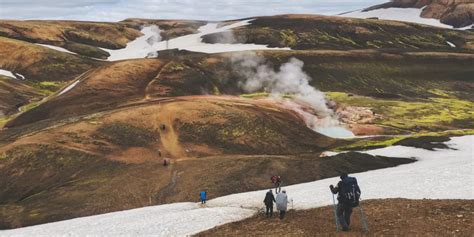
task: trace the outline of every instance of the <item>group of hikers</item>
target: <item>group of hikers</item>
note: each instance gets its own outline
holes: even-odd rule
[[[336,220],[336,227],[338,231],[340,225],[343,231],[348,231],[349,229],[350,221],[353,208],[358,206],[361,192],[357,182],[357,179],[346,174],[342,174],[339,179],[341,179],[336,186],[330,185],[329,187],[332,194],[337,194],[338,203],[334,208],[334,212]],[[280,176],[272,176],[271,180],[275,187],[276,198],[275,198],[271,189],[266,194],[263,202],[264,202],[266,209],[265,213],[267,218],[273,216],[273,203],[276,203],[277,210],[279,211],[279,218],[282,220],[285,216],[287,210],[288,198],[285,190],[281,191],[282,182]]]
[[[330,185],[329,188],[332,194],[337,194],[338,202],[336,206],[334,199],[334,213],[336,221],[336,227],[338,231],[341,225],[343,231],[348,231],[350,225],[351,215],[354,207],[359,206],[359,202],[361,191],[358,185],[356,178],[348,176],[347,174],[343,174],[340,176],[340,180],[336,186]],[[267,218],[273,216],[273,206],[276,202],[276,207],[279,212],[279,219],[283,220],[287,211],[288,197],[286,190],[282,190],[282,181],[280,176],[275,175],[270,178],[275,188],[276,198],[274,195],[272,189],[267,192],[263,201],[266,208],[265,214]],[[205,191],[201,191],[199,196],[202,204],[206,204],[207,192]],[[364,227],[367,231],[367,227],[364,219],[362,210],[360,208],[363,221]]]

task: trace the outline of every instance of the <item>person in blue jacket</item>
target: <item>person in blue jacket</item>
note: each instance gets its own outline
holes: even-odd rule
[[[200,194],[201,204],[205,204],[206,202],[207,192],[205,191],[201,191]]]

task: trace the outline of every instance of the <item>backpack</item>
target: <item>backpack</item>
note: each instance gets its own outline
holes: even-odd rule
[[[357,183],[357,179],[353,177],[347,177],[340,181],[342,182],[341,183],[340,192],[339,192],[341,199],[342,202],[351,206],[352,207],[356,207],[359,205],[360,193],[361,195],[360,189]]]

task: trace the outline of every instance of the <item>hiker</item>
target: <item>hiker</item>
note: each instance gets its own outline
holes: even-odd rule
[[[343,231],[348,231],[350,224],[350,219],[352,212],[353,207],[359,206],[359,200],[361,192],[357,182],[356,178],[350,177],[346,174],[342,174],[340,177],[341,181],[339,181],[336,187],[330,184],[330,189],[333,194],[338,194],[337,198],[338,202],[336,210],[337,219],[341,226]]]
[[[277,195],[280,191],[281,193],[281,178],[282,177],[278,176],[275,175],[271,177],[271,180],[275,187],[275,193],[277,193]]]
[[[164,158],[166,159],[163,159],[163,166],[165,166],[165,167],[169,165],[169,163],[170,163],[168,159]]]
[[[287,209],[288,198],[285,190],[283,190],[283,191],[277,194],[276,199],[277,210],[279,211],[279,218],[282,220],[284,217],[286,213]]]
[[[207,192],[205,191],[201,191],[200,194],[201,204],[205,204],[206,202]]]
[[[275,202],[275,198],[273,194],[271,188],[266,194],[266,195],[263,202],[265,203],[266,209],[266,217],[274,216],[273,215],[273,202]]]

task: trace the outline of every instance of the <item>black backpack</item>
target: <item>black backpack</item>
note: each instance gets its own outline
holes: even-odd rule
[[[361,195],[360,189],[357,183],[357,179],[353,177],[347,177],[342,180],[341,181],[341,185],[339,193],[341,198],[342,202],[353,207],[357,207],[359,205],[360,193]]]

